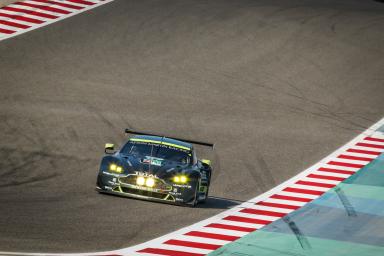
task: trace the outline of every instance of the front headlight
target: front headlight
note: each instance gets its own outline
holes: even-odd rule
[[[122,167],[115,164],[110,164],[109,169],[109,170],[113,172],[120,173],[124,170],[123,169]]]
[[[174,176],[173,179],[174,182],[176,183],[180,183],[184,184],[182,183],[187,183],[188,179],[187,176],[183,175],[177,175],[179,176]]]
[[[145,178],[141,176],[137,177],[136,181],[137,185],[142,186],[145,184]]]
[[[155,179],[151,177],[147,177],[139,176],[136,179],[136,184],[140,186],[144,186],[145,185],[146,187],[150,187],[150,188],[154,187],[155,183]]]
[[[150,177],[146,179],[145,183],[147,187],[153,187],[155,184],[155,180],[152,178]]]

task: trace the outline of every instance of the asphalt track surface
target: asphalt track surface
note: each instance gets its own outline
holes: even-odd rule
[[[317,0],[297,1],[279,0],[139,1],[117,0],[111,3],[40,29],[0,42],[0,251],[57,252],[81,252],[115,249],[140,243],[206,218],[268,190],[314,163],[355,136],[383,116],[384,102],[384,4],[377,1]],[[105,141],[120,144],[127,138],[122,132],[126,127],[195,139],[213,141],[217,146],[214,153],[201,149],[200,154],[216,162],[210,198],[206,205],[193,209],[99,194],[94,191],[96,174]]]

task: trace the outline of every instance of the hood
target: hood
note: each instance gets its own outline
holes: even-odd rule
[[[165,160],[160,160],[154,157],[147,157],[124,156],[120,158],[124,165],[124,169],[127,174],[130,173],[140,172],[154,175],[162,179],[170,178],[177,174],[185,172],[186,169],[190,166],[187,164],[184,165],[179,163],[174,162]]]

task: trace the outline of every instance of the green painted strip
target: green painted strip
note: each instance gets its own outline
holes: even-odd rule
[[[384,125],[383,125],[376,130],[377,131],[379,131],[384,133]]]
[[[374,160],[363,168],[358,172],[343,182],[344,183],[352,184],[368,185],[375,186],[379,186],[383,187],[384,185],[384,154],[381,154],[378,158]]]
[[[375,256],[384,255],[384,247],[373,246],[369,245],[354,243],[336,241],[311,237],[301,237],[299,243],[299,240],[295,235],[262,231],[263,230],[258,230],[236,241],[226,245],[207,255],[214,256],[224,256],[228,255],[235,256],[285,256],[289,255],[296,256],[319,256],[330,255],[367,256]]]
[[[342,183],[337,186],[337,187],[344,192],[345,195],[354,197],[379,200],[384,200],[384,187],[372,186],[366,185],[352,184],[348,184]],[[331,189],[328,193],[335,193],[335,189]]]

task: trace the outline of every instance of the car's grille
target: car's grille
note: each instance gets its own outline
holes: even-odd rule
[[[124,177],[120,177],[119,179],[120,183],[122,183],[136,185],[136,181],[137,177],[136,175],[129,175],[131,176]]]
[[[150,198],[159,199],[161,200],[174,202],[175,200],[174,196],[171,195],[166,193],[161,193],[152,191],[148,191],[134,188],[126,187],[117,187],[113,190],[121,193],[125,193],[133,195],[145,197]]]
[[[130,175],[125,177],[121,177],[120,176],[119,181],[123,188],[124,187],[128,185],[128,187],[132,188],[133,185],[136,189],[137,188],[137,184],[136,182],[138,175]],[[158,193],[159,191],[157,190],[164,191],[171,191],[172,187],[164,182],[163,180],[156,178],[152,177],[155,181],[155,183],[153,187],[150,188],[154,190],[156,190]],[[143,186],[143,190],[146,190],[145,187],[146,186]]]

